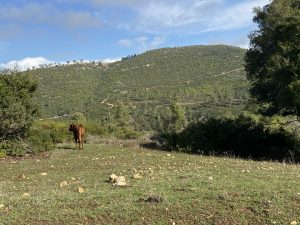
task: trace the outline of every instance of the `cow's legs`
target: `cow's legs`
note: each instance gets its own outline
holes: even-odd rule
[[[75,142],[75,149],[77,149],[77,145],[78,145],[78,149],[80,149],[80,143],[78,139],[76,139]]]
[[[78,146],[79,150],[82,149],[83,149],[83,143],[81,139],[78,139]]]

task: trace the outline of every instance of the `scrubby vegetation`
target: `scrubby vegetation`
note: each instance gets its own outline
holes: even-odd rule
[[[222,45],[210,46],[195,46],[158,49],[141,54],[124,57],[121,61],[110,64],[100,63],[77,63],[43,68],[27,71],[17,76],[11,75],[12,81],[3,76],[0,84],[8,87],[1,88],[2,101],[1,122],[0,132],[6,132],[2,139],[11,141],[12,137],[19,143],[18,138],[25,138],[38,146],[64,142],[69,138],[67,128],[70,121],[84,124],[89,134],[104,137],[116,137],[122,139],[134,139],[146,132],[165,138],[168,144],[164,148],[203,154],[224,154],[261,159],[288,160],[298,162],[300,158],[299,151],[298,123],[292,127],[282,123],[267,118],[280,118],[289,114],[299,116],[299,89],[298,85],[299,65],[297,57],[299,53],[298,41],[299,37],[299,4],[292,1],[275,0],[261,9],[256,9],[254,19],[259,29],[250,35],[251,43],[249,50]],[[32,105],[32,97],[37,87],[35,97],[41,108],[41,120],[30,126],[36,113],[36,107]],[[19,148],[11,147],[12,151],[6,151],[13,155],[20,155]],[[26,78],[30,76],[37,80],[37,85]],[[250,113],[246,116],[245,106]],[[20,84],[20,76],[25,82]],[[14,146],[7,143],[2,146]],[[29,144],[21,142],[25,147]]]
[[[184,151],[191,153],[211,155],[226,155],[238,157],[266,160],[277,160],[289,162],[300,162],[300,146],[299,137],[296,136],[293,129],[289,130],[284,126],[280,125],[272,129],[272,126],[266,126],[264,122],[255,120],[249,116],[245,115],[241,115],[236,118],[225,118],[219,119],[211,118],[206,121],[191,124],[184,130],[181,133],[169,136],[169,142],[173,149],[179,150],[184,149]]]
[[[90,120],[99,121],[110,120],[115,111],[115,106],[121,102],[128,110],[136,129],[141,130],[155,130],[156,117],[164,114],[166,107],[171,104],[174,100],[185,109],[188,121],[203,116],[209,117],[224,114],[238,114],[244,107],[249,95],[248,90],[249,85],[246,79],[245,72],[243,67],[245,50],[240,48],[219,45],[221,46],[195,46],[176,48],[167,48],[150,51],[122,61],[109,64],[90,64],[86,63],[39,69],[27,72],[38,80],[37,99],[42,108],[42,117],[49,117],[59,116],[81,112]]]
[[[39,69],[25,72],[38,79],[37,99],[41,107],[42,117],[51,117],[35,124],[40,129],[46,130],[54,143],[61,143],[70,140],[67,130],[70,121],[84,124],[89,134],[107,138],[112,137],[123,139],[134,139],[146,132],[165,138],[168,145],[164,148],[194,153],[209,154],[227,154],[248,158],[299,161],[298,146],[298,137],[282,123],[272,123],[276,128],[269,126],[264,118],[258,121],[253,117],[246,117],[242,115],[246,107],[256,109],[251,111],[257,115],[264,111],[264,116],[268,115],[260,103],[253,99],[249,100],[249,86],[244,69],[244,62],[245,50],[239,48],[220,45],[218,46],[196,46],[160,49],[133,56],[111,64],[79,63]],[[250,74],[249,64],[247,70]],[[270,107],[266,107],[270,112]]]

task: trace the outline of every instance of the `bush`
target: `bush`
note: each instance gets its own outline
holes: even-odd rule
[[[54,141],[51,136],[51,131],[45,130],[31,130],[29,133],[29,138],[28,136],[27,140],[30,146],[29,153],[35,153],[49,151],[53,149],[54,147]]]
[[[240,157],[249,158],[268,160],[284,160],[292,158],[291,160],[300,161],[299,140],[290,132],[286,131],[283,127],[272,131],[264,126],[261,122],[256,121],[249,117],[244,116],[240,116],[235,119],[210,119],[205,122],[200,122],[189,125],[186,129],[179,134],[169,135],[168,140],[170,146],[175,149],[188,149],[192,153],[226,155],[232,155]]]
[[[132,128],[130,127],[123,127],[118,129],[117,129],[115,133],[116,137],[122,139],[135,139],[139,137],[140,135],[140,133]]]
[[[14,156],[23,156],[26,154],[33,154],[52,150],[54,148],[54,144],[49,131],[41,130],[30,130],[27,135],[28,136],[24,139],[12,139],[0,142],[0,158],[7,156],[5,155]]]
[[[37,86],[35,81],[32,80],[28,75],[20,73],[16,73],[12,71],[8,72],[0,72],[0,118],[1,116],[0,125],[0,140],[5,140],[22,138],[25,136],[38,112],[37,104],[33,100],[33,96]]]
[[[4,155],[17,156],[23,156],[28,152],[29,146],[28,142],[27,142],[23,140],[19,139],[20,140],[13,140],[5,141],[1,142],[0,147],[0,151],[4,153]]]
[[[86,122],[86,118],[83,113],[79,112],[76,112],[72,114],[70,120],[71,123],[76,123],[81,124],[79,123],[84,123]]]
[[[67,141],[69,135],[68,126],[67,122],[61,121],[46,120],[44,121],[39,121],[34,123],[33,128],[34,129],[42,130],[46,132],[46,131],[50,133],[50,136],[53,141],[53,143],[57,144],[58,143],[62,143],[66,141]]]
[[[0,158],[5,158],[6,157],[6,153],[5,150],[1,149],[0,150]]]
[[[90,122],[85,123],[86,127],[86,131],[87,130],[89,134],[94,135],[98,135],[103,137],[103,136],[107,135],[108,131],[107,127],[102,124],[98,122],[94,122],[88,121]]]

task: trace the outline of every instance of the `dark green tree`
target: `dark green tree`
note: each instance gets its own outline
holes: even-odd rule
[[[126,127],[130,125],[131,125],[132,121],[132,117],[129,110],[128,106],[124,105],[122,101],[121,101],[116,104],[115,111],[114,121],[118,127]]]
[[[20,138],[24,137],[29,128],[38,112],[38,108],[36,104],[33,99],[35,90],[36,90],[37,86],[36,82],[31,79],[27,74],[5,71],[0,72],[0,140],[15,138]]]
[[[185,112],[183,108],[177,102],[173,102],[170,106],[171,114],[170,122],[169,126],[170,126],[169,128],[172,133],[178,133],[180,132],[185,128],[187,124],[187,120],[185,116]]]
[[[284,113],[300,115],[300,0],[274,0],[263,8],[255,8],[254,22],[258,24],[258,29],[250,34],[250,47],[246,54],[246,63],[245,67],[247,72],[247,76],[252,85],[250,91],[253,98],[264,105],[268,105],[269,112],[274,113]]]

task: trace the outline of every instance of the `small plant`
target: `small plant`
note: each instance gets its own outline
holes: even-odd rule
[[[6,153],[4,149],[0,149],[0,158],[5,158],[6,157]]]

